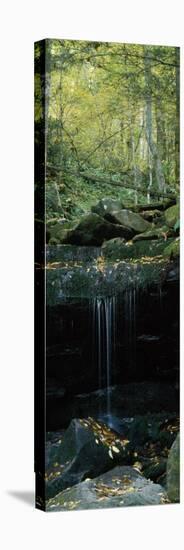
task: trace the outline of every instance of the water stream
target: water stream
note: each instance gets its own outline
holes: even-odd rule
[[[61,425],[67,426],[72,413],[79,416],[89,415],[97,417],[113,428],[115,416],[119,415],[117,396],[120,387],[119,401],[122,394],[121,385],[127,385],[157,382],[163,384],[167,381],[178,384],[178,282],[177,267],[156,261],[134,263],[122,261],[113,264],[102,261],[100,257],[101,250],[97,247],[88,248],[62,246],[47,250],[48,265],[46,272],[47,294],[47,380],[50,395],[58,397],[50,399],[48,411],[48,422],[49,430]],[[60,401],[61,387],[65,390],[63,405]],[[79,409],[75,408],[77,402],[75,396],[80,400]],[[74,400],[74,409],[67,403]],[[83,404],[87,398],[87,411]],[[61,420],[61,405],[62,409],[63,422]]]
[[[115,355],[116,337],[116,296],[109,296],[111,297],[94,298],[93,303],[93,347],[94,359],[96,362],[98,373],[98,384],[99,390],[105,386],[107,389],[107,404],[106,411],[109,418],[111,415],[111,391],[113,367]]]

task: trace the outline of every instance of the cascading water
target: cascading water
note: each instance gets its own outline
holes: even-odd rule
[[[136,311],[137,293],[137,289],[135,287],[128,289],[125,293],[124,297],[125,311],[125,317],[126,323],[125,338],[127,350],[128,359],[129,367],[130,371],[134,371],[136,364]]]
[[[107,392],[106,403],[106,413],[109,418],[111,415],[111,389],[113,365],[115,354],[116,317],[116,297],[108,297],[100,298],[96,297],[93,302],[93,333],[94,337],[93,342],[93,354],[95,362],[97,366],[98,376],[98,385],[99,389],[106,387]]]

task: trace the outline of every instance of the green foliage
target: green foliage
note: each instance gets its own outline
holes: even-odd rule
[[[68,219],[75,218],[79,213],[75,210],[80,206],[82,210],[88,211],[94,203],[104,195],[125,200],[131,204],[134,200],[143,201],[150,183],[152,191],[158,191],[158,164],[167,184],[167,191],[178,192],[176,177],[176,169],[178,165],[178,158],[176,146],[179,121],[177,113],[177,104],[178,98],[177,81],[176,48],[172,47],[90,42],[85,41],[47,40],[46,57],[46,127],[47,147],[46,151],[47,175],[47,185],[54,181],[58,184],[58,192],[61,198],[61,210]],[[41,97],[43,88],[39,72],[39,57],[41,53],[38,45],[35,51],[35,119],[37,126],[43,117]],[[151,126],[152,148],[148,140],[147,115],[147,107],[148,97],[151,105]],[[97,180],[92,182],[81,177],[77,172],[91,172]],[[97,181],[104,174],[112,179],[112,185]],[[48,217],[58,210],[54,206],[49,206]],[[149,61],[149,74],[146,78],[145,59]],[[122,181],[122,188],[113,185],[117,181]],[[137,194],[131,187],[137,187]]]

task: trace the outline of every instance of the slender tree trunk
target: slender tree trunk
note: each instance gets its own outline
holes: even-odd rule
[[[131,139],[132,157],[133,175],[133,179],[135,189],[137,185],[136,170],[135,151],[135,142],[133,133],[133,129],[132,120],[131,121]],[[134,201],[136,205],[138,203],[138,199],[137,190],[135,190],[134,197]]]
[[[150,191],[152,186],[153,180],[152,169],[152,165],[151,152],[149,148],[148,152],[148,156],[149,170],[149,182],[147,192],[147,199],[149,205],[150,202]]]
[[[155,169],[156,177],[158,188],[161,192],[165,190],[165,180],[161,161],[157,147],[156,143],[155,143],[153,138],[152,117],[152,94],[151,85],[152,81],[151,66],[151,52],[149,48],[146,48],[145,51],[144,63],[145,71],[145,91],[146,113],[146,135],[150,153],[152,157]],[[149,184],[150,187],[150,181]]]
[[[166,134],[165,123],[165,119],[163,111],[163,107],[161,103],[160,97],[156,97],[156,120],[157,140],[157,148],[159,152],[160,157],[162,160],[166,160]]]

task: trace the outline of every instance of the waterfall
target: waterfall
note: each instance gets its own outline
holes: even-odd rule
[[[92,263],[100,257],[101,257],[102,253],[101,247],[89,246],[65,245],[46,245],[46,258],[47,262],[59,262],[63,263],[72,262],[79,262]]]
[[[106,412],[109,417],[111,414],[111,392],[112,378],[113,364],[115,353],[116,320],[116,297],[108,297],[100,298],[96,297],[93,301],[93,356],[97,367],[98,377],[98,386],[100,390],[105,386],[107,390],[106,405]]]
[[[128,356],[128,360],[130,372],[135,371],[136,361],[136,287],[128,289],[125,293],[124,301],[125,307],[125,319],[126,323],[125,328],[125,338]]]

